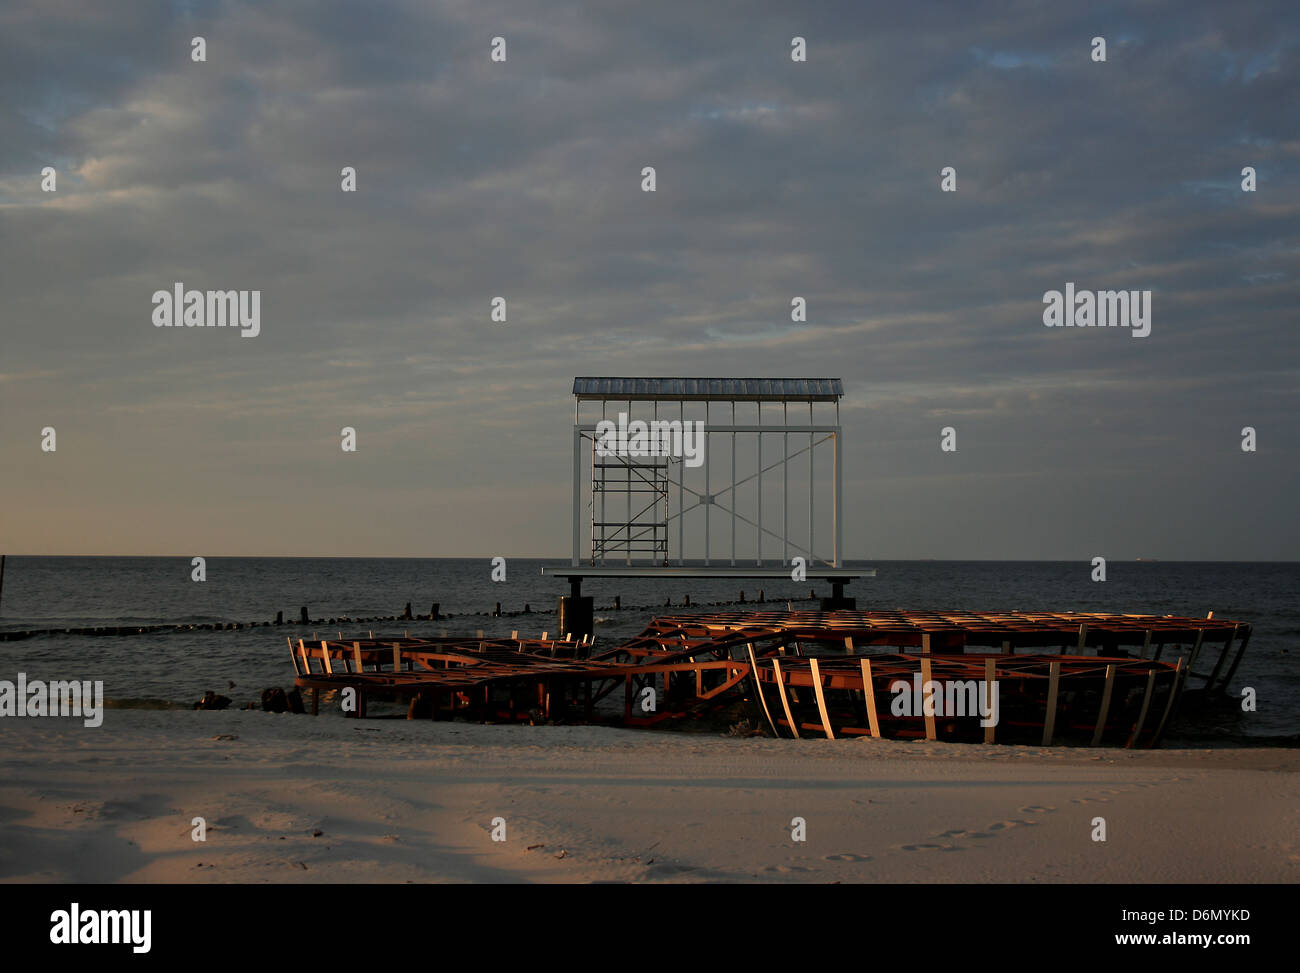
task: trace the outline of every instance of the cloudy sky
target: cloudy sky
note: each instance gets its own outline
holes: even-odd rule
[[[1098,3],[624,3],[82,2],[6,0],[0,25],[0,550],[24,554],[567,555],[571,386],[574,375],[812,376],[844,379],[846,555],[856,558],[1034,558],[1295,559],[1300,553],[1300,333],[1297,318],[1300,223],[1300,10],[1293,1]],[[1152,334],[1042,326],[1043,294],[1070,281],[1080,288],[1152,290]],[[153,327],[151,295],[179,281],[192,288],[261,290],[261,332]],[[808,299],[808,322],[790,321],[792,296]],[[357,453],[340,450],[340,427],[357,428]],[[357,193],[340,191],[341,167],[357,168]],[[495,295],[508,299],[508,322],[488,319]],[[957,429],[957,452],[940,451],[941,427]],[[641,167],[656,167],[657,192],[641,192]],[[942,167],[956,167],[957,192],[940,192]],[[1242,167],[1257,169],[1258,191],[1241,192]],[[1242,427],[1257,428],[1258,451],[1242,452]],[[807,62],[791,61],[793,36],[807,38]],[[506,38],[506,62],[489,59],[492,37]],[[57,169],[57,192],[41,191],[43,167]],[[1093,36],[1107,39],[1107,61],[1091,60]],[[206,39],[206,63],[191,60],[192,37]],[[56,452],[40,449],[45,426],[56,428]]]

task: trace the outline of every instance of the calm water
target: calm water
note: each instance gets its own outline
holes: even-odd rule
[[[0,602],[0,631],[109,625],[270,621],[279,609],[291,620],[305,604],[312,618],[398,616],[408,600],[416,613],[427,613],[435,600],[449,620],[343,625],[344,633],[472,634],[481,628],[487,635],[555,631],[554,615],[490,618],[495,601],[506,611],[553,609],[564,584],[540,575],[542,565],[564,565],[558,560],[509,559],[506,583],[491,583],[489,559],[360,559],[208,558],[206,583],[191,582],[189,558],[9,557]],[[1108,562],[1108,581],[1092,583],[1088,562],[907,562],[860,562],[878,568],[878,576],[849,586],[860,608],[1073,610],[1225,617],[1253,623],[1254,635],[1231,689],[1252,686],[1258,693],[1258,711],[1244,715],[1236,705],[1184,714],[1169,743],[1257,742],[1300,734],[1300,563]],[[128,704],[149,699],[189,704],[209,688],[227,693],[240,706],[268,686],[293,683],[285,636],[303,633],[298,626],[107,637],[56,635],[0,644],[0,677],[103,679],[108,698]],[[670,596],[678,607],[686,594],[696,603],[734,600],[742,587],[752,600],[761,584],[769,602],[807,595],[814,582],[610,579],[584,582],[584,593],[596,596],[598,644],[608,646],[637,633]],[[625,606],[654,606],[658,609],[608,609],[617,593]]]

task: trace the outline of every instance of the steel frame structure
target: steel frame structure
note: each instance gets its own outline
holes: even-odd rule
[[[807,566],[842,567],[843,432],[839,420],[839,401],[843,394],[840,379],[578,378],[574,382],[573,471],[571,567],[605,567],[620,554],[625,567],[632,567],[635,556],[649,554],[660,568],[701,557],[706,568],[714,564],[712,509],[730,517],[730,545],[723,557],[731,568],[742,567],[737,555],[737,533],[741,524],[753,531],[754,567],[764,568],[764,540],[779,542],[780,565],[790,565],[792,556],[804,556]],[[661,464],[634,463],[631,457],[604,457],[596,452],[598,422],[582,418],[582,402],[601,402],[601,421],[609,420],[610,403],[624,404],[629,421],[687,423],[686,402],[703,402],[703,484],[690,478],[681,457],[666,457]],[[790,518],[790,472],[796,460],[808,455],[808,512],[806,544],[792,536]],[[781,502],[779,530],[764,520],[763,479],[780,468]],[[715,491],[711,457],[714,444],[728,441],[730,446],[729,483]],[[831,507],[830,554],[817,554],[817,493]],[[737,472],[737,437],[754,436],[756,462],[750,472]],[[686,518],[703,507],[703,551],[688,550]],[[752,517],[741,511],[739,489],[755,480],[756,504]],[[817,449],[824,446],[831,452],[832,474],[820,481],[816,473]],[[758,423],[737,423],[736,403],[754,402]],[[780,437],[779,457],[764,465],[764,438]],[[834,422],[817,422],[816,403],[833,404]],[[763,404],[780,404],[780,422],[764,422]],[[612,519],[610,499],[624,493],[623,520]],[[808,422],[791,422],[790,405],[808,407]],[[713,422],[713,408],[730,406],[729,422]],[[649,493],[650,499],[634,511],[633,494]],[[590,489],[584,488],[583,471],[590,462]],[[658,510],[662,502],[662,515],[643,521],[641,516]],[[676,552],[671,551],[674,523],[676,527]],[[793,453],[789,437],[801,437]],[[591,525],[584,546],[583,523]],[[584,517],[584,505],[590,506],[590,517]],[[644,470],[655,470],[648,480]]]
[[[591,643],[544,638],[390,637],[288,642],[298,688],[311,690],[311,712],[320,713],[321,693],[353,688],[357,717],[367,716],[367,699],[409,703],[408,718],[612,722],[634,727],[703,716],[746,699],[756,720],[776,737],[814,735],[1052,745],[1061,742],[1137,747],[1155,747],[1173,718],[1190,679],[1201,679],[1203,692],[1224,694],[1249,640],[1252,626],[1240,621],[1161,616],[1027,612],[732,612],[657,617],[639,637],[597,652]],[[897,681],[924,684],[981,683],[989,701],[1000,698],[1001,719],[984,727],[972,713],[891,712]],[[649,687],[660,702],[648,709],[633,705]],[[1197,664],[1221,640],[1214,668]],[[622,707],[600,706],[622,688]]]

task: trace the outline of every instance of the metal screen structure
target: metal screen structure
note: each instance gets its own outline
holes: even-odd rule
[[[842,431],[839,422],[840,379],[794,378],[669,378],[577,377],[574,381],[572,566],[670,567],[695,563],[758,567],[788,565],[793,557],[804,557],[807,566],[841,567]],[[739,421],[737,406],[756,421]]]

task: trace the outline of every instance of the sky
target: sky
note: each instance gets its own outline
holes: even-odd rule
[[[589,3],[413,2],[5,2],[0,16],[0,553],[314,556],[568,555],[572,381],[575,375],[833,377],[843,379],[845,557],[852,558],[1293,560],[1300,556],[1300,333],[1296,332],[1300,243],[1300,12],[1294,1],[1089,3]],[[1044,294],[1075,287],[1151,291],[1151,330],[1044,327]],[[152,295],[174,287],[260,291],[260,329],[154,327]],[[791,321],[792,297],[807,299],[807,321]],[[356,192],[341,191],[342,167],[356,168]],[[342,427],[356,429],[356,452],[340,449]],[[506,298],[507,321],[490,320],[495,296]],[[792,60],[792,37],[806,39],[806,61]],[[942,428],[956,430],[956,451],[941,450]],[[956,192],[940,188],[946,166],[956,169]],[[1241,191],[1245,166],[1256,170],[1256,191]],[[655,167],[655,192],[643,192],[643,167]],[[505,38],[505,61],[491,59],[492,38]],[[206,61],[192,60],[192,38],[205,39]],[[56,191],[42,191],[44,167],[56,170]]]

